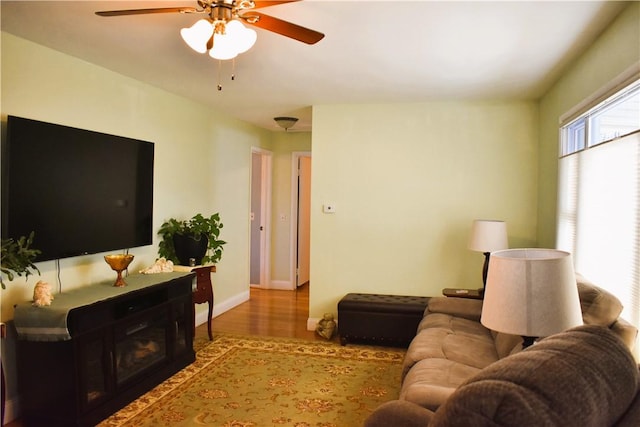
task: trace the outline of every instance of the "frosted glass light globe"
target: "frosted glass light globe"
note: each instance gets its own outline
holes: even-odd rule
[[[205,19],[201,19],[194,24],[189,28],[185,28],[181,29],[180,33],[186,44],[194,50],[200,53],[205,53],[207,49],[207,43],[211,37],[214,31],[213,27],[209,21]]]

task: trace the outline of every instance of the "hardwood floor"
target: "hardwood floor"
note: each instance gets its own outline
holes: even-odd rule
[[[313,331],[306,331],[308,315],[309,291],[309,284],[305,284],[296,291],[270,290],[251,288],[250,293],[250,300],[214,318],[212,324],[214,339],[217,333],[224,333],[306,339],[311,340],[325,340]],[[204,340],[208,341],[206,322],[196,328],[195,339],[200,342]],[[19,419],[4,425],[8,427],[24,427]]]
[[[213,332],[223,332],[250,335],[297,338],[315,340],[323,340],[315,332],[306,330],[308,317],[309,285],[305,284],[296,291],[268,290],[252,288],[250,292],[250,300],[213,319]],[[197,327],[196,336],[200,333],[204,325]]]

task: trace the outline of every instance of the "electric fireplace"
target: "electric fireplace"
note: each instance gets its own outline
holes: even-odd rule
[[[72,309],[66,316],[70,339],[55,341],[39,341],[22,338],[18,340],[18,383],[23,411],[23,421],[28,426],[93,426],[194,361],[193,340],[193,312],[192,293],[193,273],[163,273],[151,278],[140,275],[128,276],[127,283],[134,289],[137,281],[146,280],[154,283],[129,291],[112,291],[122,293],[117,296]],[[68,295],[56,295],[55,304],[63,301]],[[105,285],[114,289],[123,289],[113,287],[111,282]]]

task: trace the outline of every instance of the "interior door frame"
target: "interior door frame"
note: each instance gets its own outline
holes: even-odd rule
[[[260,155],[261,159],[261,170],[260,191],[261,197],[260,208],[261,212],[260,216],[263,229],[260,235],[260,283],[256,284],[250,283],[250,286],[262,288],[270,288],[270,266],[271,254],[270,250],[271,234],[271,210],[272,188],[272,158],[273,154],[271,151],[256,147],[251,147],[251,153],[252,159],[254,154]],[[249,269],[251,269],[251,224],[252,220],[249,214]],[[249,198],[250,200],[253,189],[250,190]],[[251,202],[249,202],[249,209],[251,212]],[[251,168],[251,174],[253,174],[253,168]]]
[[[290,264],[291,265],[290,276],[291,290],[297,290],[297,263],[298,249],[297,245],[298,239],[298,206],[299,202],[298,197],[298,169],[299,159],[302,157],[308,157],[312,158],[312,151],[292,151],[291,176],[291,214],[290,219],[292,217],[290,234],[291,238],[290,243],[291,253]]]

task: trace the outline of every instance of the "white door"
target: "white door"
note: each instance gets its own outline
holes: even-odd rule
[[[311,194],[311,156],[301,156],[298,160],[298,214],[297,265],[297,276],[296,285],[299,286],[309,282],[310,274],[310,216]]]
[[[261,229],[261,174],[261,155],[258,153],[252,153],[251,188],[251,210],[250,217],[251,249],[250,272],[250,284],[258,286],[260,283],[260,270],[261,248],[260,241]]]
[[[271,177],[271,152],[255,148],[252,152],[251,181],[250,232],[250,285],[265,288],[269,287],[269,281],[270,273],[269,269],[270,261],[269,243],[270,239],[270,231],[268,227],[270,223]]]

